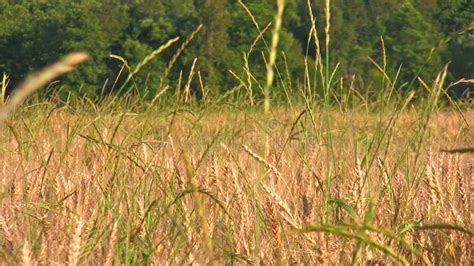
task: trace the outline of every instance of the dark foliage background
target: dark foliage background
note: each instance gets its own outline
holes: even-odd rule
[[[110,54],[120,55],[127,60],[132,68],[154,50],[172,38],[179,36],[182,42],[202,23],[203,29],[181,56],[168,77],[171,87],[175,87],[181,71],[188,73],[194,59],[198,58],[197,68],[200,72],[204,83],[213,93],[221,93],[232,88],[239,82],[228,70],[232,70],[238,76],[244,72],[244,57],[259,32],[238,0],[113,0],[0,0],[0,70],[11,76],[11,85],[24,78],[26,74],[54,61],[70,51],[87,50],[92,54],[93,61],[61,82],[62,87],[76,94],[85,94],[94,98],[105,88],[108,92],[122,65],[119,61],[109,58]],[[400,82],[409,84],[403,87],[412,89],[417,84],[412,82],[418,75],[429,81],[445,64],[450,63],[450,79],[474,78],[474,39],[472,31],[460,33],[473,24],[474,18],[474,5],[471,0],[334,0],[332,6],[331,32],[332,36],[331,64],[342,63],[338,75],[358,78],[358,90],[377,90],[380,74],[368,58],[382,63],[381,35],[384,39],[388,60],[388,73],[394,75],[401,65]],[[307,41],[311,23],[308,14],[307,0],[287,0],[283,30],[281,36],[278,66],[282,71],[287,64],[292,86],[303,83],[305,56],[309,65],[314,64],[315,46]],[[159,81],[167,64],[180,44],[177,44],[144,68],[135,79],[139,94],[154,95],[158,88]],[[261,31],[273,20],[274,0],[245,0],[245,4],[253,14]],[[250,55],[248,64],[257,81],[263,82],[265,67],[264,55],[268,51],[264,42],[259,42]],[[317,18],[320,39],[324,41],[324,0],[311,0],[313,11]],[[265,33],[265,40],[270,41],[271,29]]]

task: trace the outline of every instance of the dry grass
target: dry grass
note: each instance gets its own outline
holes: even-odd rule
[[[118,262],[135,264],[192,263],[216,263],[233,262],[259,264],[291,263],[332,265],[354,261],[362,263],[448,263],[467,264],[472,255],[470,247],[472,228],[471,206],[473,154],[452,155],[438,152],[438,149],[464,147],[474,143],[473,134],[456,113],[440,113],[432,117],[426,142],[416,163],[412,147],[415,133],[412,125],[417,122],[417,111],[405,111],[393,128],[393,136],[387,149],[378,151],[366,148],[388,118],[368,114],[335,112],[331,115],[335,161],[328,163],[328,149],[324,142],[324,129],[311,128],[309,118],[304,117],[294,126],[297,115],[275,107],[272,119],[262,118],[260,112],[204,111],[175,113],[157,109],[138,114],[127,111],[96,111],[73,107],[57,108],[52,104],[46,103],[25,109],[1,131],[0,158],[0,258],[1,264],[95,264],[100,261],[110,265]],[[333,173],[329,202],[325,202],[327,172]],[[265,141],[268,136],[271,144],[268,158],[261,157],[265,152]],[[470,124],[474,123],[474,113],[470,111],[463,114]],[[373,162],[364,159],[365,155],[376,158]],[[447,227],[439,224],[453,224],[461,227]],[[325,214],[328,224],[322,223]]]
[[[376,64],[388,85],[380,90],[377,100],[365,98],[353,88],[336,93],[333,85],[338,66],[331,70],[329,57],[331,5],[329,0],[325,1],[325,61],[323,65],[315,18],[310,12],[316,49],[316,70],[306,69],[303,86],[286,107],[270,106],[270,90],[274,81],[274,66],[284,4],[282,0],[278,4],[274,34],[269,54],[263,111],[247,110],[245,101],[220,104],[233,90],[216,100],[206,99],[206,107],[193,105],[190,93],[190,83],[194,74],[195,59],[185,89],[184,99],[180,99],[182,72],[177,87],[176,102],[156,101],[169,87],[162,88],[150,106],[126,96],[124,101],[111,97],[96,105],[86,98],[58,106],[51,101],[32,104],[0,127],[0,223],[0,265],[115,264],[161,265],[166,264],[240,264],[369,265],[448,264],[467,265],[472,262],[472,200],[474,159],[472,153],[445,153],[441,150],[470,151],[474,138],[470,125],[474,124],[474,112],[468,108],[463,113],[459,107],[443,110],[441,98],[449,87],[445,85],[447,68],[443,69],[430,86],[420,78],[419,82],[427,91],[404,95],[393,92],[398,88],[385,72],[386,57],[382,68]],[[79,59],[63,61],[30,78],[0,111],[0,122],[8,120],[11,113],[34,91],[53,78],[70,70],[87,59],[84,54]],[[178,39],[173,39],[142,61],[128,77],[128,82],[148,63]],[[239,79],[249,92],[250,107],[254,108],[251,73],[246,60],[244,70],[248,84]],[[198,32],[199,27],[178,50],[165,72],[166,77],[175,60]],[[262,31],[250,11],[240,1],[260,33],[255,42],[259,42],[267,28]],[[322,95],[316,96],[311,84],[322,84]],[[319,75],[313,81],[308,73],[318,70]],[[125,64],[119,75],[128,65],[124,58],[112,56]],[[154,106],[159,103],[172,105],[165,108]]]

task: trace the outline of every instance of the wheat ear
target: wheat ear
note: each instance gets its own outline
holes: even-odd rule
[[[13,90],[13,94],[4,106],[0,110],[0,123],[1,123],[8,119],[11,113],[21,105],[26,99],[29,96],[39,89],[60,76],[73,70],[79,65],[86,62],[90,57],[85,53],[79,52],[77,53],[71,53],[58,62],[44,69],[38,73],[30,75],[20,86]]]

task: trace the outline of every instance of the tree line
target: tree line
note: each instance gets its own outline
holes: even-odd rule
[[[90,51],[93,60],[60,83],[74,93],[94,97],[102,93],[118,90],[116,77],[122,72],[126,72],[118,82],[123,82],[128,73],[156,49],[174,37],[180,37],[179,41],[143,67],[133,80],[134,88],[139,94],[149,98],[156,94],[161,84],[176,87],[177,80],[184,79],[194,62],[199,75],[195,80],[209,88],[214,93],[221,93],[236,87],[246,71],[253,73],[250,78],[263,83],[268,43],[271,39],[271,23],[274,17],[275,0],[73,0],[0,0],[0,71],[9,75],[12,84],[24,78],[27,74],[52,62],[68,52],[80,50]],[[393,76],[398,75],[399,84],[406,83],[405,89],[413,89],[417,75],[429,80],[449,62],[451,80],[474,77],[474,39],[472,31],[474,18],[474,6],[470,0],[332,0],[331,4],[331,41],[329,62],[332,66],[341,63],[337,75],[348,78],[356,77],[358,90],[377,90],[380,72],[373,62],[381,64],[385,55],[387,59],[386,73]],[[295,86],[304,82],[305,66],[314,65],[314,57],[317,48],[314,41],[308,41],[312,23],[307,0],[287,0],[279,50],[277,66],[290,85]],[[310,0],[311,11],[316,19],[319,39],[324,41],[325,13],[325,0]],[[182,53],[179,48],[190,41]],[[326,47],[321,45],[322,55],[326,54]],[[124,61],[130,69],[123,69]],[[175,62],[170,69],[169,61]],[[195,37],[189,40],[195,31]]]

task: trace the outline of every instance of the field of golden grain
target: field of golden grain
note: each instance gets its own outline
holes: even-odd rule
[[[126,93],[121,91],[93,99],[82,97],[63,99],[54,94],[23,102],[36,91],[87,61],[88,53],[74,53],[27,79],[7,98],[7,74],[3,77],[0,119],[0,265],[329,265],[472,265],[474,165],[473,103],[450,99],[449,91],[455,84],[474,82],[464,79],[448,84],[448,66],[432,80],[415,79],[410,83],[398,84],[400,71],[389,74],[384,41],[381,37],[382,63],[372,62],[379,73],[381,87],[374,91],[354,85],[355,78],[337,80],[338,64],[333,65],[330,59],[331,1],[325,1],[324,56],[311,6],[308,1],[312,23],[308,43],[314,42],[316,49],[313,68],[306,62],[301,85],[291,86],[277,69],[276,61],[285,1],[278,0],[271,43],[263,55],[267,71],[265,82],[257,80],[248,67],[248,56],[263,34],[250,10],[240,1],[260,32],[245,56],[242,78],[235,74],[241,84],[234,88],[225,88],[222,95],[201,83],[202,100],[196,102],[192,95],[192,85],[197,58],[193,62],[186,81],[181,72],[178,83],[159,88],[151,100],[134,96],[132,82],[142,69],[177,39],[172,39],[146,57],[133,68],[120,56],[110,55],[124,64],[115,80],[124,72]],[[170,61],[162,77],[163,82],[179,56],[199,30],[199,26]],[[279,85],[281,94],[272,92]]]
[[[426,126],[422,126],[423,112],[413,107],[393,116],[361,111],[332,111],[324,117],[322,109],[305,112],[276,106],[268,116],[256,110],[238,110],[233,107],[157,109],[150,110],[86,108],[60,107],[51,103],[41,103],[24,108],[0,129],[0,265],[107,264],[146,264],[150,265],[181,264],[287,264],[330,265],[355,263],[364,265],[433,264],[468,265],[472,260],[472,192],[474,188],[474,165],[472,153],[447,153],[439,150],[473,146],[474,134],[467,124],[474,124],[474,112],[437,111],[431,114]]]

